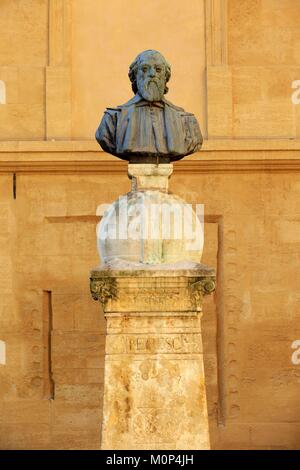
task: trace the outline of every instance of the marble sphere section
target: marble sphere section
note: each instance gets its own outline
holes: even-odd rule
[[[203,224],[201,214],[197,214],[194,207],[175,195],[155,189],[132,191],[125,195],[119,197],[107,210],[97,228],[97,244],[100,257],[103,264],[118,260],[134,263],[151,264],[167,264],[181,262],[193,262],[200,263],[202,254],[204,241],[203,232]]]

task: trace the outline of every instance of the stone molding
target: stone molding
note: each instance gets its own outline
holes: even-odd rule
[[[252,171],[263,172],[267,171],[278,172],[289,172],[300,171],[300,139],[212,139],[204,141],[202,151],[173,164],[177,174],[194,173],[206,173],[243,172],[247,173]],[[20,141],[0,142],[0,173],[59,173],[122,174],[126,173],[127,167],[127,162],[119,161],[98,149],[97,143],[93,141],[69,141]]]
[[[32,140],[0,141],[0,154],[11,153],[19,154],[34,153],[93,153],[100,155],[102,159],[119,163],[116,158],[102,151],[95,140],[55,140],[51,141],[41,140]],[[211,138],[203,141],[203,145],[201,151],[196,153],[192,156],[188,156],[184,158],[184,162],[200,158],[208,152],[216,152],[259,151],[300,151],[300,139],[292,138],[257,138],[253,139],[247,138]],[[173,164],[176,166],[181,162],[179,161]],[[263,158],[269,158],[266,154]]]
[[[262,156],[261,158],[251,159],[246,160],[237,158],[235,159],[222,160],[217,158],[213,159],[204,158],[198,160],[188,161],[176,164],[176,174],[197,174],[218,173],[220,174],[229,172],[234,173],[265,172],[300,172],[300,157],[293,159],[289,158],[283,159],[266,159]],[[102,161],[73,159],[64,161],[43,160],[33,161],[0,161],[0,173],[23,173],[38,174],[42,173],[53,174],[123,174],[126,169],[126,164],[120,162]]]
[[[102,267],[91,272],[90,283],[90,289],[93,299],[102,303],[105,313],[130,312],[170,312],[174,313],[174,302],[176,302],[176,311],[181,312],[202,311],[202,305],[203,297],[214,292],[216,275],[214,268],[209,268],[203,265],[199,265],[199,269],[165,269],[153,266],[148,269],[135,269],[120,271]]]

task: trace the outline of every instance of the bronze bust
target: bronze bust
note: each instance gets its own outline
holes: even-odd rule
[[[135,96],[126,103],[115,108],[107,108],[96,132],[96,138],[103,150],[120,158],[135,163],[169,163],[200,150],[203,140],[198,123],[194,115],[171,103],[164,98],[168,90],[167,83],[171,76],[171,68],[160,52],[153,50],[148,50],[139,54],[129,68],[129,76]]]

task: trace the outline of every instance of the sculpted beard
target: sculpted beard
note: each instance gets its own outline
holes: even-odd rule
[[[151,102],[154,101],[160,101],[162,98],[164,94],[165,84],[165,80],[163,79],[146,78],[146,79],[141,78],[137,78],[137,86],[139,94],[146,100]]]

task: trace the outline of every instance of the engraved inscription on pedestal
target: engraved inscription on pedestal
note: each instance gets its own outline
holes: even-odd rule
[[[202,353],[201,340],[201,334],[169,334],[165,335],[155,334],[123,335],[114,335],[108,336],[106,343],[106,350],[108,354],[112,354],[116,353],[121,354],[129,354],[133,353],[140,354],[146,354],[150,353],[154,354],[161,353],[167,354],[176,353]]]

